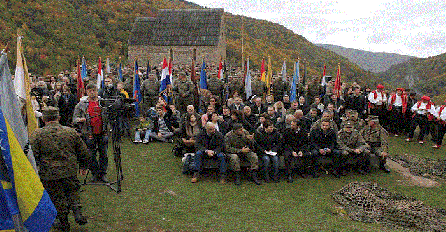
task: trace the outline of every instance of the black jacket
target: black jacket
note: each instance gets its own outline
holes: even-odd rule
[[[356,110],[359,114],[363,114],[363,111],[367,109],[366,99],[364,95],[355,96],[353,93],[352,95],[348,96],[345,103],[346,109],[351,109]]]
[[[301,151],[304,152],[308,152],[310,148],[309,140],[307,132],[300,128],[296,130],[294,130],[290,128],[286,128],[283,134],[283,148],[287,151],[292,151],[297,152]]]
[[[173,113],[171,109],[168,107],[166,107],[167,111],[164,115],[163,118],[165,122],[167,127],[168,127],[169,131],[174,132],[174,129],[172,128],[178,128],[179,126],[177,120],[173,117]],[[159,122],[158,124],[159,117],[157,116],[151,118],[154,124],[153,132],[158,133],[159,131]]]
[[[206,131],[204,129],[198,136],[196,142],[196,152],[200,151],[204,154],[205,150],[212,150],[216,153],[218,154],[224,152],[224,139],[223,135],[219,132],[215,130],[215,133],[208,135]]]
[[[264,130],[255,133],[254,138],[256,144],[256,148],[258,152],[258,154],[265,154],[265,151],[269,151],[278,152],[281,147],[281,136],[279,132],[275,129],[274,128],[274,132],[268,133]]]
[[[321,149],[328,148],[333,151],[336,148],[337,144],[337,136],[336,132],[332,129],[331,128],[329,129],[324,133],[322,129],[320,128],[316,128],[310,132],[310,142],[312,146],[312,149],[316,149],[317,150]]]

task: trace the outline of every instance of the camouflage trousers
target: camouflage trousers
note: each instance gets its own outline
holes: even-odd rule
[[[259,166],[258,157],[255,152],[251,152],[244,154],[245,153],[235,154],[230,154],[229,156],[230,160],[230,164],[231,168],[235,171],[239,171],[241,170],[240,159],[242,159],[247,160],[250,164],[251,170],[257,170]]]
[[[44,187],[49,194],[52,201],[57,211],[58,215],[62,216],[63,215],[68,215],[70,210],[74,207],[81,207],[80,196],[80,183],[76,176],[54,180],[41,180]]]

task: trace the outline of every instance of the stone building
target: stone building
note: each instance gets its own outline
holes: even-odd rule
[[[222,57],[223,61],[226,57],[226,42],[224,16],[224,9],[177,9],[173,10],[169,9],[159,10],[156,17],[140,17],[136,18],[129,40],[129,48],[128,53],[129,61],[132,62],[137,58],[140,64],[145,64],[149,58],[151,64],[156,65],[160,64],[165,56],[167,58],[172,57],[174,61],[174,66],[183,65],[190,65],[193,57],[199,62],[203,59],[209,64],[217,64]]]

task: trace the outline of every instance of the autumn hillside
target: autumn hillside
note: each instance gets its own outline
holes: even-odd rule
[[[110,0],[106,1],[90,0],[7,0],[0,3],[0,30],[4,33],[0,33],[0,45],[11,44],[11,52],[10,57],[11,67],[15,66],[15,52],[17,28],[23,28],[25,53],[31,73],[54,73],[73,66],[77,58],[84,56],[91,63],[96,63],[99,56],[108,57],[115,62],[121,55],[124,61],[127,56],[128,41],[132,25],[136,17],[142,17],[155,16],[158,9],[171,8],[197,8],[201,6],[180,0]],[[320,77],[325,63],[327,67],[327,74],[335,77],[337,64],[340,63],[343,77],[348,81],[357,80],[366,80],[373,83],[374,77],[346,59],[326,49],[316,46],[303,37],[280,25],[270,22],[226,13],[227,49],[229,62],[240,65],[241,57],[241,38],[244,37],[245,45],[245,54],[251,57],[251,63],[254,68],[259,68],[262,58],[270,55],[273,61],[273,69],[275,73],[279,71],[285,58],[287,61],[288,73],[292,73],[293,63],[297,58],[301,57],[301,70],[303,70],[305,61],[308,75]]]

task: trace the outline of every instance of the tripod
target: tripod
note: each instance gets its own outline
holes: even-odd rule
[[[129,108],[130,103],[135,101],[132,99],[124,99],[120,98],[116,99],[107,99],[103,100],[104,104],[109,105],[105,108],[107,111],[107,116],[110,122],[111,128],[111,133],[112,145],[116,170],[116,181],[111,182],[99,183],[87,182],[88,172],[84,180],[84,185],[104,185],[108,187],[117,193],[119,193],[123,190],[121,189],[122,183],[121,183],[124,178],[121,161],[121,136],[123,133],[123,122],[124,120],[122,116]]]

